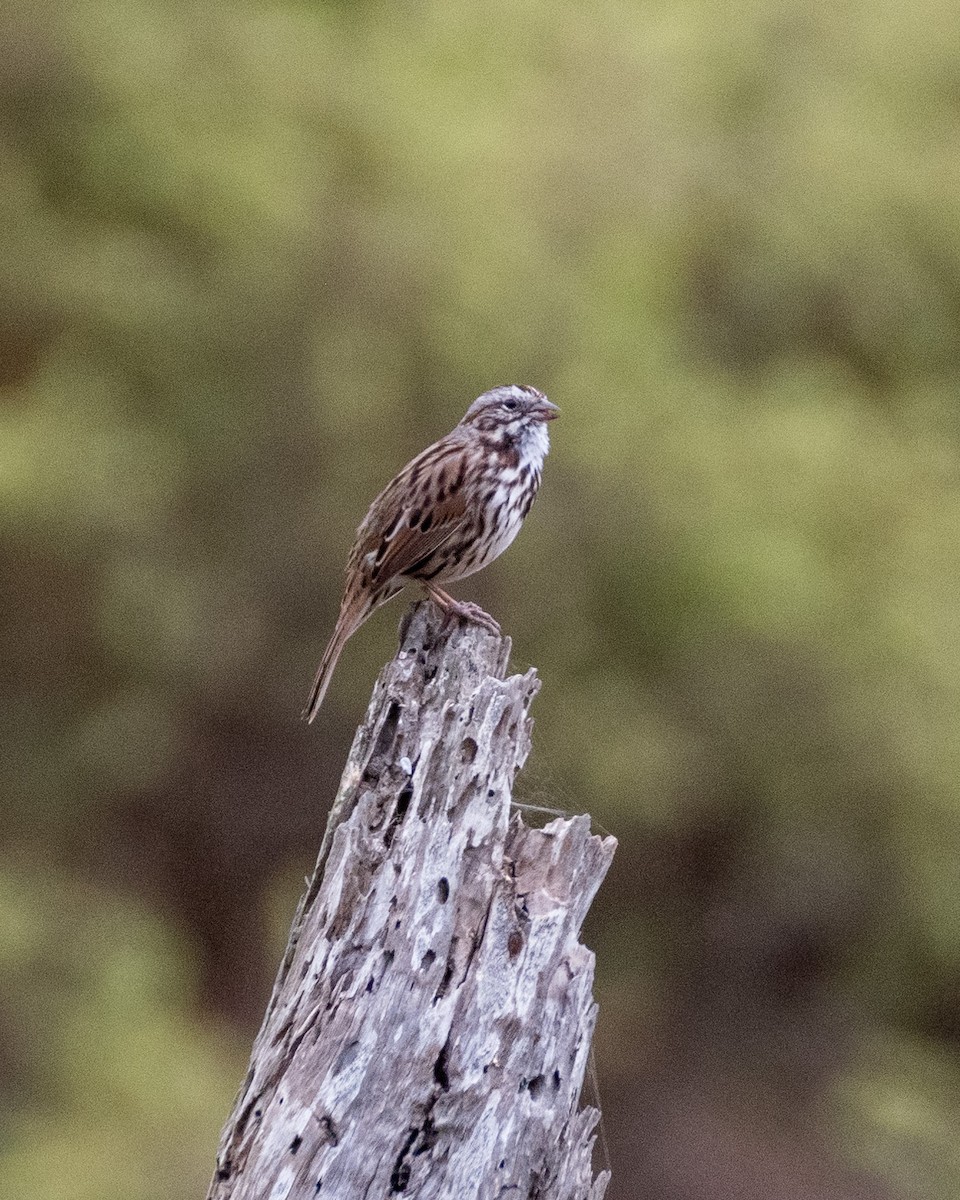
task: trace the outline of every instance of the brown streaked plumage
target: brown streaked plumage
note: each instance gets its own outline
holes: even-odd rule
[[[420,582],[432,600],[446,612],[499,631],[496,621],[476,605],[455,600],[438,585],[478,572],[507,548],[514,539],[535,498],[548,445],[546,422],[559,415],[556,407],[536,388],[508,384],[485,393],[472,404],[463,419],[450,433],[415,457],[376,497],[359,529],[347,563],[345,588],[336,627],[324,653],[303,714],[309,722],[316,716],[345,643],[370,615],[410,582]]]

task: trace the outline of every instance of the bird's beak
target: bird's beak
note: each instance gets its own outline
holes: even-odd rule
[[[560,412],[559,408],[544,397],[537,401],[536,405],[532,410],[532,414],[540,420],[545,422],[555,419],[559,416]]]

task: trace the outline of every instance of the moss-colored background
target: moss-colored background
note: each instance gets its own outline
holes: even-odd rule
[[[296,718],[333,620],[350,535],[380,485],[490,385],[514,381],[539,385],[562,407],[541,498],[515,548],[488,572],[454,590],[491,608],[544,680],[524,798],[593,813],[622,843],[587,929],[598,956],[598,1074],[615,1177],[609,1200],[943,1200],[960,1195],[960,13],[949,0],[646,0],[383,3],[17,0],[0,9],[0,549],[3,562],[0,907],[0,1194],[40,1200],[177,1200],[202,1195],[303,876],[313,861],[336,778],[377,669],[394,648],[398,602],[351,642],[319,721],[309,729]]]

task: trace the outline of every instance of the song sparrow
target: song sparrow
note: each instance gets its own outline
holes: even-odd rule
[[[499,633],[498,623],[475,604],[455,600],[438,585],[476,573],[500,555],[513,542],[537,494],[549,441],[545,423],[558,415],[558,409],[536,388],[507,384],[480,395],[454,430],[415,457],[378,495],[358,529],[346,570],[346,582],[337,623],[316,675],[303,716],[311,722],[320,707],[341,651],[351,635],[373,612],[413,580],[421,583],[429,597],[446,613],[479,623]]]

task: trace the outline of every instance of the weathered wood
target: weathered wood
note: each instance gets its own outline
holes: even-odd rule
[[[209,1200],[377,1200],[395,1195],[442,1200],[516,1196],[541,1200],[601,1200],[609,1174],[592,1175],[591,1156],[597,1112],[578,1107],[596,1013],[592,992],[594,957],[577,939],[581,923],[614,854],[615,839],[592,836],[586,815],[531,830],[510,809],[512,783],[530,748],[529,706],[540,685],[534,671],[504,679],[511,643],[477,627],[447,624],[430,605],[422,604],[405,621],[400,652],[382,673],[348,759],[314,874],[302,899],[248,1073],[222,1137]]]

